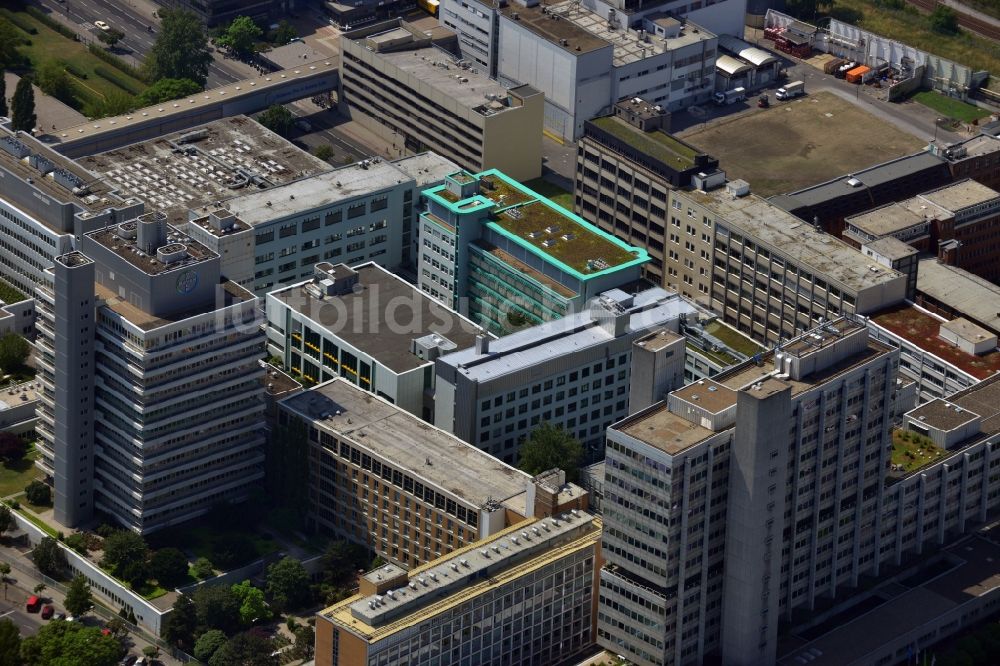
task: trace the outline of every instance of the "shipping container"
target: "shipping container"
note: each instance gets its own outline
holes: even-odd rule
[[[859,84],[862,83],[864,76],[870,71],[869,67],[862,65],[847,72],[846,77],[847,82]]]

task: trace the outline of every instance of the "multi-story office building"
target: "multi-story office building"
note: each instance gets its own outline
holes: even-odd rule
[[[629,387],[658,391],[655,400],[684,383],[685,339],[678,334],[680,318],[689,314],[694,320],[699,313],[695,307],[671,293],[655,288],[631,295],[616,289],[604,293],[583,311],[493,340],[479,340],[478,345],[440,356],[435,363],[435,424],[511,464],[515,461],[519,444],[544,421],[561,427],[582,442],[592,457],[600,458],[606,428],[629,413]],[[633,344],[651,333],[672,332],[661,355],[670,360],[669,367],[654,374],[667,376],[661,382],[631,373],[637,365],[643,371],[653,368],[653,362],[633,363]]]
[[[602,546],[606,562],[601,574],[598,639],[602,645],[642,665],[701,663],[707,655],[720,653],[725,664],[774,663],[778,621],[796,607],[812,607],[819,596],[831,596],[842,588],[856,586],[861,574],[877,570],[883,542],[871,524],[884,488],[889,459],[888,433],[894,414],[896,355],[892,349],[870,340],[864,326],[843,319],[793,341],[761,360],[671,392],[667,399],[609,428],[603,504],[605,527]]]
[[[750,192],[748,184],[735,180],[722,189],[707,191],[670,191],[666,285],[722,314],[724,321],[758,341],[773,344],[792,337],[840,314],[869,314],[904,300],[908,277],[868,257],[834,237],[821,232]]]
[[[966,179],[929,192],[863,213],[845,219],[844,240],[857,247],[891,236],[910,244],[920,252],[935,255],[946,264],[957,266],[993,282],[1000,281],[1000,193],[973,180]]]
[[[43,279],[44,271],[53,265],[54,258],[75,248],[73,237],[111,223],[127,220],[143,212],[143,204],[136,198],[119,196],[102,179],[23,132],[10,132],[0,127],[0,236],[0,277],[28,296]]]
[[[606,290],[634,284],[640,277],[642,265],[649,260],[645,250],[625,244],[496,170],[475,174],[460,171],[447,177],[443,185],[423,191],[428,204],[420,220],[419,288],[497,333],[556,319],[581,308],[590,300]]]
[[[971,387],[1000,371],[1000,352],[997,348],[997,335],[962,317],[947,320],[911,303],[907,302],[873,314],[866,319],[872,338],[900,347],[900,375],[913,380],[917,385],[918,399],[922,402],[937,398],[943,398]]]
[[[1000,156],[1000,137],[985,132],[960,142],[943,147],[932,141],[927,147],[928,151],[941,157],[946,160],[953,180],[957,181],[967,178],[971,178],[988,187],[996,190],[1000,189],[1000,171],[997,167],[997,161]]]
[[[269,293],[266,300],[269,348],[290,372],[307,384],[322,383],[339,376],[428,421],[433,418],[434,360],[440,354],[474,345],[477,336],[487,334],[480,327],[374,263],[367,263],[353,268],[321,262],[314,267],[314,278]]]
[[[242,268],[233,274],[252,276],[252,290],[261,296],[275,287],[299,281],[312,275],[315,264],[323,261],[353,265],[372,261],[392,270],[411,263],[412,233],[420,189],[439,184],[446,173],[454,171],[454,164],[432,153],[400,161],[406,171],[395,163],[375,158],[281,186],[232,198],[223,203],[237,228],[220,235],[209,218],[192,231],[204,243],[224,256],[224,261],[233,262],[234,253],[223,254],[234,232],[249,227],[253,241],[252,258],[243,256]]]
[[[309,520],[325,532],[362,544],[402,567],[416,567],[490,536],[535,514],[548,515],[557,507],[579,508],[586,505],[586,495],[579,487],[545,479],[535,479],[382,399],[370,395],[339,377],[279,403],[279,423],[299,431],[309,442]]]
[[[435,44],[435,38],[399,18],[345,33],[341,39],[342,59],[341,74],[343,103],[354,119],[393,145],[399,155],[430,150],[469,170],[499,169],[519,180],[535,178],[541,174],[542,119],[544,102],[542,93],[528,85],[504,87]]]
[[[263,369],[258,362],[265,348],[254,294],[221,276],[219,256],[166,223],[164,215],[151,213],[132,221],[91,232],[81,237],[80,250],[59,257],[47,273],[51,281],[37,288],[40,318],[37,362],[43,388],[39,413],[40,467],[51,479],[55,490],[55,520],[70,527],[86,522],[97,509],[130,529],[145,533],[194,517],[221,501],[240,499],[263,477]]]
[[[396,664],[474,664],[496,666],[511,664],[544,664],[548,666],[575,663],[591,655],[595,632],[595,579],[600,566],[600,521],[586,512],[575,510],[525,522],[408,572],[392,566],[375,570],[362,577],[359,594],[318,613],[316,625],[316,663],[320,666],[388,666]]]
[[[524,82],[545,94],[545,130],[561,140],[574,141],[583,133],[583,122],[606,112],[619,100],[639,95],[671,112],[710,100],[714,91],[717,38],[714,33],[689,19],[684,22],[660,13],[637,18],[601,4],[608,11],[604,16],[583,3],[571,1],[541,5],[535,0],[517,0],[495,10],[499,14],[497,44],[497,75],[500,81],[512,85]]]
[[[583,135],[578,142],[575,187],[575,212],[621,240],[647,249],[651,260],[645,267],[645,276],[656,285],[664,285],[668,218],[667,196],[671,189],[688,187],[707,179],[724,180],[724,174],[718,171],[718,160],[666,133],[667,117],[661,107],[639,98],[630,98],[615,104],[614,114],[585,122]]]

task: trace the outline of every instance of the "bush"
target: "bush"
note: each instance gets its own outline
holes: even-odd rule
[[[0,460],[7,462],[13,462],[23,459],[26,454],[28,449],[28,445],[26,441],[20,437],[9,432],[0,432]]]
[[[51,503],[51,488],[46,484],[38,480],[34,480],[29,485],[25,487],[25,493],[27,501],[33,505],[38,506],[45,506]]]
[[[77,34],[70,28],[52,18],[47,14],[36,7],[32,6],[28,6],[26,10],[28,14],[48,27],[58,32],[69,39],[78,40]]]
[[[124,60],[110,53],[104,49],[92,43],[88,45],[88,49],[91,53],[104,61],[108,64],[122,72],[140,81],[148,83],[148,79],[139,68],[132,66]]]
[[[88,73],[76,65],[72,63],[67,62],[63,63],[67,71],[77,78],[85,80],[88,78]]]
[[[4,9],[0,15],[7,19],[22,31],[31,35],[38,35],[38,29],[29,21],[19,14]]]
[[[214,576],[214,568],[212,563],[208,558],[202,557],[198,557],[194,562],[191,568],[192,575],[199,579],[206,579]]]
[[[163,548],[155,552],[150,560],[149,570],[152,577],[156,579],[161,587],[174,587],[184,581],[188,574],[188,564],[187,559],[181,551],[175,548]]]
[[[140,84],[135,83],[117,72],[113,71],[108,68],[99,65],[94,68],[95,74],[127,92],[133,95],[142,94],[143,88]]]
[[[229,534],[221,536],[213,545],[212,550],[213,561],[220,567],[229,568],[246,563],[256,558],[256,550],[252,541],[247,537],[240,534]]]
[[[89,541],[84,533],[74,533],[65,539],[65,544],[75,551],[83,555],[86,555],[88,551]]]

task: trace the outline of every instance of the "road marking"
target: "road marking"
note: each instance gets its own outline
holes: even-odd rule
[[[16,609],[12,609],[4,613],[0,614],[0,618],[2,618],[14,613]]]

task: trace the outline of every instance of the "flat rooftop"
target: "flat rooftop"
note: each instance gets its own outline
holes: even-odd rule
[[[619,67],[673,50],[715,38],[714,34],[690,22],[683,24],[677,36],[667,38],[647,34],[645,39],[627,25],[627,18],[612,30],[607,19],[572,0],[546,5],[544,14],[541,5],[529,9],[512,3],[502,12],[511,18],[515,12],[520,22],[540,36],[573,52],[588,52],[609,45],[613,46],[613,64]]]
[[[519,372],[527,372],[548,361],[606,343],[614,338],[592,316],[590,311],[585,310],[489,341],[489,351],[485,354],[478,354],[474,346],[440,356],[438,363],[455,367],[465,376],[480,382],[487,382]],[[681,314],[697,314],[697,308],[675,294],[657,287],[637,294],[631,307],[624,308],[630,312],[626,335],[631,335],[672,323],[675,329]],[[622,297],[629,297],[623,292],[613,290]]]
[[[107,308],[121,316],[132,324],[147,332],[207,313],[214,312],[218,309],[256,300],[255,295],[234,282],[223,280],[220,284],[222,290],[218,292],[215,301],[196,308],[167,315],[153,315],[138,308],[100,284],[95,284],[95,294]]]
[[[1000,374],[962,391],[948,397],[948,401],[981,416],[983,420],[980,425],[980,430],[987,435],[992,435],[1000,432]]]
[[[37,401],[39,397],[41,386],[40,382],[30,381],[11,386],[7,386],[6,393],[0,393],[0,413],[6,410],[14,408]]]
[[[439,617],[449,610],[480,595],[503,587],[541,567],[583,549],[593,549],[600,538],[601,521],[584,511],[575,511],[540,520],[530,519],[508,528],[491,538],[477,542],[412,570],[409,574],[408,583],[390,594],[352,597],[322,611],[321,615],[369,642],[377,642],[396,632],[431,618]]]
[[[195,264],[218,258],[218,254],[174,227],[167,227],[165,243],[153,254],[141,251],[136,240],[125,236],[124,228],[130,228],[133,234],[140,221],[134,220],[118,225],[105,227],[88,233],[86,237],[103,246],[146,274],[155,275],[190,267]],[[147,213],[138,219],[159,216],[159,213]],[[171,259],[165,262],[160,253],[169,253]]]
[[[267,297],[276,299],[380,363],[393,372],[400,374],[430,364],[410,351],[414,339],[437,334],[461,349],[475,345],[475,336],[486,333],[470,320],[434,300],[419,289],[373,263],[356,266],[360,288],[347,294],[318,299],[305,288],[311,281],[302,282],[270,292]],[[336,298],[344,307],[326,307]]]
[[[117,196],[110,194],[114,188],[103,179],[100,173],[92,172],[84,165],[60,154],[23,132],[13,133],[2,127],[0,131],[0,166],[23,181],[32,180],[33,187],[61,202],[72,202],[85,211],[98,212],[118,203]],[[122,198],[128,198],[128,194],[124,194]],[[61,178],[56,180],[57,172]]]
[[[887,236],[871,241],[865,242],[864,245],[873,251],[890,260],[899,260],[913,255],[918,253],[917,249],[893,236]]]
[[[910,199],[905,201],[891,203],[860,214],[845,218],[845,223],[855,227],[865,234],[875,239],[902,232],[915,226],[928,224],[931,219],[947,219],[951,217],[949,211],[940,207],[915,199]],[[929,233],[929,227],[925,233]]]
[[[377,52],[377,57],[414,79],[436,90],[458,106],[464,107],[483,115],[491,115],[511,109],[509,102],[509,89],[474,69],[460,66],[452,55],[438,47],[426,46],[397,51]],[[393,30],[409,33],[400,27]]]
[[[909,418],[945,431],[950,431],[979,417],[979,415],[945,400],[935,399],[924,404],[904,414]]]
[[[1000,152],[1000,138],[987,134],[980,134],[967,140],[945,147],[942,153],[945,158],[952,162],[973,157],[978,157],[992,154],[996,152]],[[965,154],[961,156],[957,155],[956,148],[960,150],[964,148]]]
[[[607,132],[628,145],[662,162],[676,171],[683,171],[694,167],[696,157],[700,152],[658,128],[647,133],[616,116],[606,116],[589,121],[596,127]]]
[[[925,200],[946,210],[954,213],[969,207],[982,204],[1000,199],[1000,193],[974,180],[967,179],[917,196],[918,199]]]
[[[726,386],[709,379],[703,379],[673,391],[670,394],[690,404],[704,409],[710,413],[717,414],[733,406],[736,401],[736,391]]]
[[[942,264],[933,258],[920,259],[917,277],[917,291],[961,314],[995,333],[1000,332],[1000,310],[997,306],[1000,301],[1000,287],[963,269]]]
[[[329,58],[336,58],[338,54],[318,51],[312,46],[299,39],[258,54],[273,66],[282,69],[293,69],[305,63],[313,62]],[[315,40],[313,44],[322,44],[321,40]]]
[[[663,401],[644,411],[629,417],[612,427],[616,430],[670,455],[676,455],[716,434],[711,430],[670,411],[667,406],[667,402]]]
[[[500,502],[524,492],[531,476],[499,460],[479,449],[341,378],[336,378],[281,401],[284,407],[301,415],[322,430],[343,436],[381,456],[403,470],[476,506],[482,506],[489,498]]]
[[[815,666],[837,666],[872,663],[872,653],[887,644],[903,639],[916,641],[923,625],[934,620],[966,603],[996,592],[1000,584],[1000,571],[997,566],[1000,556],[1000,547],[986,529],[975,536],[962,540],[946,549],[941,559],[952,566],[938,576],[936,567],[929,567],[930,572],[924,577],[918,574],[895,582],[882,592],[883,603],[807,643],[799,642],[778,659],[779,666],[798,666],[805,663]],[[915,579],[927,578],[918,585],[912,585]]]
[[[685,193],[696,201],[712,209],[735,230],[750,234],[768,246],[770,251],[809,269],[814,273],[824,275],[827,279],[856,292],[902,278],[902,273],[877,263],[838,239],[817,230],[791,214],[755,194],[734,198],[722,188],[705,193],[697,192]]]
[[[393,165],[415,180],[418,188],[428,187],[443,181],[446,176],[459,170],[459,166],[450,160],[430,151],[429,151],[391,161]]]
[[[187,224],[189,208],[202,215],[217,203],[247,191],[276,186],[330,170],[330,166],[245,116],[232,116],[194,128],[79,159],[80,163],[88,169],[103,176],[123,196],[134,196],[144,201],[148,209],[163,210],[172,226]],[[248,182],[244,174],[253,174],[259,177],[256,182]]]
[[[384,190],[408,181],[410,176],[390,162],[377,157],[305,178],[266,190],[252,190],[226,201],[225,206],[240,219],[253,226],[299,214]]]

